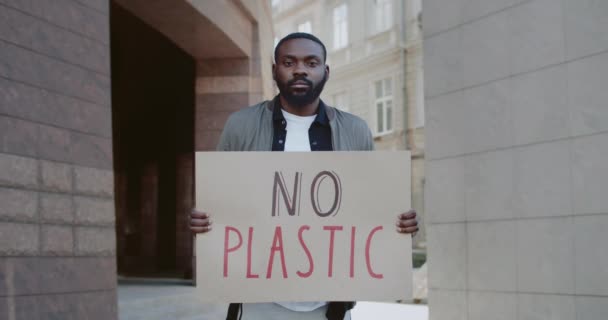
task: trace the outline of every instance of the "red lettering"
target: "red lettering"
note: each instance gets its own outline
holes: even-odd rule
[[[306,254],[309,261],[309,270],[305,273],[298,271],[295,273],[302,278],[306,278],[310,276],[313,273],[314,269],[314,264],[312,256],[302,237],[303,231],[308,230],[309,230],[311,226],[305,225],[299,228],[298,237],[301,245]]]
[[[275,227],[275,232],[272,245],[268,263],[268,266],[266,278],[271,278],[273,264],[274,258],[275,251],[279,251],[280,255],[282,268],[283,278],[288,278],[287,273],[284,253],[282,237],[282,230],[280,226]]]
[[[259,278],[259,274],[253,274],[251,271],[251,258],[253,230],[253,226],[249,228],[248,239],[247,258],[247,273],[246,277],[249,278]]]
[[[328,277],[332,277],[333,271],[333,259],[334,245],[335,231],[337,230],[341,231],[343,228],[342,226],[324,226],[323,229],[325,230],[329,230],[330,232],[329,256]]]
[[[371,266],[370,256],[370,252],[371,240],[374,234],[378,231],[382,230],[383,228],[382,226],[378,226],[371,230],[366,242],[365,254],[366,258],[366,263],[369,274],[374,278],[381,279],[383,278],[383,275],[374,273]]]
[[[267,279],[271,279],[276,257],[280,259],[281,272],[284,279],[288,279],[288,274],[283,240],[282,227],[276,225],[269,254],[266,275]],[[226,226],[224,237],[223,278],[227,278],[229,270],[229,254],[236,252],[243,247],[244,241],[242,234],[239,229],[231,226]],[[304,238],[304,233],[311,230],[311,225],[301,225],[298,230],[298,237],[299,243],[308,261],[308,268],[303,268],[295,272],[299,278],[308,278],[314,273],[315,267],[312,253]],[[383,226],[377,226],[370,230],[365,243],[365,261],[368,273],[372,278],[379,279],[383,279],[384,275],[372,266],[372,241],[377,233],[383,230]],[[334,260],[334,255],[336,244],[336,231],[343,231],[344,226],[334,225],[323,226],[323,231],[329,231],[328,261],[327,278],[333,278]],[[253,269],[252,261],[253,251],[253,241],[254,227],[249,227],[247,240],[246,275],[246,279],[260,279],[260,273],[256,273]],[[360,255],[356,252],[359,246],[357,243],[357,226],[351,226],[350,240],[349,273],[350,278],[355,278],[355,260]]]
[[[241,247],[242,243],[242,236],[238,229],[234,228],[235,227],[226,226],[225,229],[224,255],[223,276],[227,277],[228,273],[228,254],[237,250]],[[231,231],[236,232],[237,235],[239,240],[237,245],[231,248],[229,248],[230,238],[229,232]]]

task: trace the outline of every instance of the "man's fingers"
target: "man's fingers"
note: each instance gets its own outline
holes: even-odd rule
[[[418,224],[419,223],[415,220],[413,219],[411,220],[399,220],[396,222],[396,226],[399,227],[404,228],[408,227],[417,226]]]
[[[402,213],[398,215],[398,219],[411,219],[416,217],[416,211],[412,209],[412,210],[409,211],[405,213]]]
[[[205,233],[211,230],[212,228],[211,226],[207,226],[199,227],[190,226],[190,230],[195,233]]]
[[[193,209],[190,214],[190,222],[189,229],[194,233],[205,233],[211,230],[212,221],[211,220],[208,213],[199,211]]]
[[[409,234],[417,232],[420,229],[416,226],[414,227],[409,227],[405,228],[397,227],[397,232],[402,233]]]
[[[190,215],[192,219],[205,219],[209,218],[209,216],[208,214],[204,212],[196,211],[193,210]]]
[[[416,219],[416,211],[413,209],[405,213],[399,214],[397,219],[396,226],[397,232],[405,234],[412,234],[416,233],[419,229],[418,227],[418,223]]]
[[[190,224],[193,226],[208,226],[212,224],[212,221],[209,219],[191,219]]]

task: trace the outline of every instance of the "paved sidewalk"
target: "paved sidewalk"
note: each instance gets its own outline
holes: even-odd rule
[[[353,310],[351,315],[353,320],[428,320],[428,305],[413,305],[407,304],[385,303],[360,301]]]
[[[202,304],[197,301],[195,290],[188,281],[155,279],[151,281],[142,280],[134,281],[121,281],[118,287],[119,320],[224,320],[228,304]],[[352,320],[428,320],[428,309],[426,305],[415,305],[369,302],[358,302],[352,313]]]
[[[121,281],[118,286],[118,298],[119,320],[224,320],[227,308],[227,304],[202,304],[197,302],[195,288],[191,286],[189,281],[169,280],[165,281],[153,280]]]

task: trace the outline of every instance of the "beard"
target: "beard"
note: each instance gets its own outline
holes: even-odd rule
[[[316,100],[320,95],[323,90],[325,84],[327,80],[327,72],[325,72],[322,80],[314,86],[313,82],[303,77],[299,78],[295,78],[290,80],[285,83],[278,80],[276,82],[278,88],[281,96],[293,107],[303,107],[310,104]],[[297,81],[303,81],[308,85],[308,89],[304,92],[294,92],[290,87]]]

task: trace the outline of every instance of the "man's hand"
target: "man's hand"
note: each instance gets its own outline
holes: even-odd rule
[[[419,230],[418,225],[416,218],[416,211],[412,209],[408,212],[399,214],[397,220],[396,224],[397,228],[397,232],[402,233],[415,235],[415,233]]]
[[[206,213],[197,211],[193,208],[190,215],[190,230],[194,233],[205,233],[211,230],[211,226],[212,222],[208,214]]]

